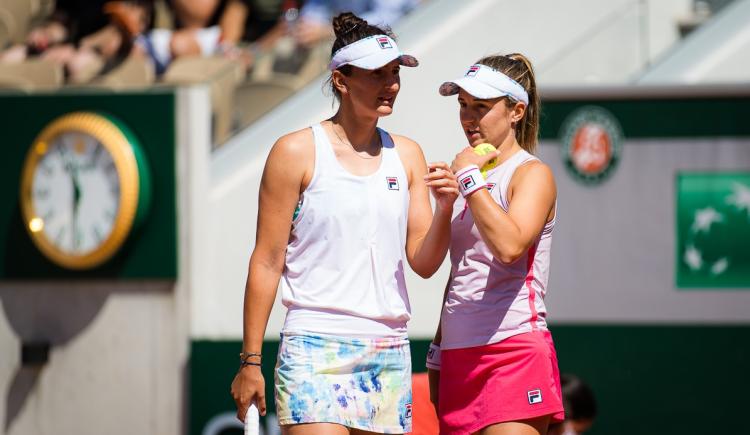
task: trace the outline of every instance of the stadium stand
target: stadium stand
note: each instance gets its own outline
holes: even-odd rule
[[[41,91],[49,91],[54,90],[63,85],[63,71],[62,67],[46,60],[35,59],[22,63],[16,64],[0,65],[0,89],[16,89],[24,92]]]

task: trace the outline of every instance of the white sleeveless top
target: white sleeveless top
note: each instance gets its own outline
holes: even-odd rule
[[[408,178],[393,141],[388,133],[380,129],[382,153],[379,169],[369,176],[354,176],[340,165],[324,129],[318,124],[312,127],[315,144],[315,164],[312,179],[302,195],[299,212],[294,219],[286,254],[286,262],[281,281],[282,301],[288,310],[282,332],[311,333],[366,337],[404,336],[410,315],[410,307],[404,277],[404,254],[409,203]]]
[[[452,279],[442,313],[442,336],[441,349],[451,349],[478,346],[495,343],[514,335],[534,330],[546,330],[546,310],[543,299],[546,293],[549,272],[551,240],[555,219],[545,225],[540,235],[527,252],[511,265],[505,265],[495,258],[482,238],[475,224],[471,210],[464,199],[459,196],[454,205],[452,220],[452,234],[450,250]],[[507,213],[508,207],[507,192],[512,176],[518,167],[537,158],[524,150],[520,150],[500,165],[488,172],[486,183],[492,197]]]

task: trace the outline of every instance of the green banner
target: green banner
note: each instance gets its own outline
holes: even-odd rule
[[[677,178],[677,226],[676,279],[678,288],[741,288],[750,289],[750,210],[750,172],[745,173],[680,173]]]

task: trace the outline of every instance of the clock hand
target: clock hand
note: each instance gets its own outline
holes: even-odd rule
[[[72,174],[73,188],[74,188],[73,197],[74,208],[78,209],[77,208],[80,202],[81,193],[80,192],[80,184],[78,178],[78,174],[77,167]]]
[[[78,179],[78,167],[74,164],[71,158],[71,167],[72,171],[71,175],[73,186],[73,209],[72,230],[73,246],[76,251],[79,247],[79,242],[77,228],[77,220],[81,194],[80,183]]]

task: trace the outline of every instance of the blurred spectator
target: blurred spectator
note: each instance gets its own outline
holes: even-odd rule
[[[249,12],[245,24],[245,31],[242,39],[246,42],[254,42],[259,40],[269,32],[278,23],[282,10],[282,0],[244,0]]]
[[[157,75],[163,73],[174,58],[185,56],[201,56],[222,55],[240,60],[247,66],[252,63],[252,51],[241,47],[242,40],[257,39],[278,22],[281,0],[164,0],[174,23],[174,29],[153,29],[156,0],[57,0],[55,11],[48,20],[30,32],[26,42],[0,52],[0,62],[22,62],[30,56],[39,56],[64,66],[68,81],[75,83],[87,82],[97,75],[107,72],[115,67],[130,54],[146,57],[153,62]]]
[[[55,4],[55,8],[52,14],[39,25],[32,28],[28,33],[25,43],[14,45],[0,53],[0,62],[20,62],[31,56],[39,55],[54,59],[60,57],[63,50],[68,53],[86,37],[98,31],[107,25],[108,21],[106,17],[102,12],[102,7],[107,0],[57,0]]]
[[[563,400],[563,404],[565,411],[565,421],[558,424],[550,425],[548,432],[549,435],[571,435],[582,434],[589,430],[593,424],[597,414],[597,407],[593,392],[589,386],[579,378],[574,375],[566,374],[561,374],[561,384]]]
[[[251,51],[241,48],[240,43],[250,37],[257,39],[269,28],[268,17],[269,11],[278,10],[279,0],[167,0],[174,16],[174,29],[155,29],[149,32],[134,35],[137,49],[153,61],[157,74],[162,74],[174,58],[185,56],[203,56],[222,55],[241,60],[248,67],[253,61]],[[265,29],[251,27],[251,23],[257,23]]]
[[[281,16],[279,22],[258,44],[259,48],[264,51],[274,50],[274,59],[273,71],[296,74],[307,61],[312,48],[322,41],[333,38],[333,30],[331,24],[332,17],[343,12],[351,12],[361,17],[373,25],[389,27],[419,4],[419,0],[307,0],[303,2],[296,0],[283,0],[281,7]]]
[[[378,26],[391,26],[407,13],[414,9],[418,4],[419,0],[307,0],[302,7],[299,20],[290,31],[297,43],[306,46],[311,46],[322,40],[333,36],[333,31],[331,25],[331,17],[345,11],[350,11],[359,16],[371,24]]]
[[[31,30],[25,44],[12,47],[0,54],[0,62],[22,62],[30,56],[37,56],[63,66],[69,81],[76,83],[85,82],[95,75],[113,65],[127,55],[131,47],[124,39],[123,30],[118,26],[123,23],[112,22],[108,16],[109,9],[124,5],[137,11],[144,27],[148,27],[153,7],[153,0],[137,0],[114,2],[107,0],[57,0],[54,13],[42,25]]]

